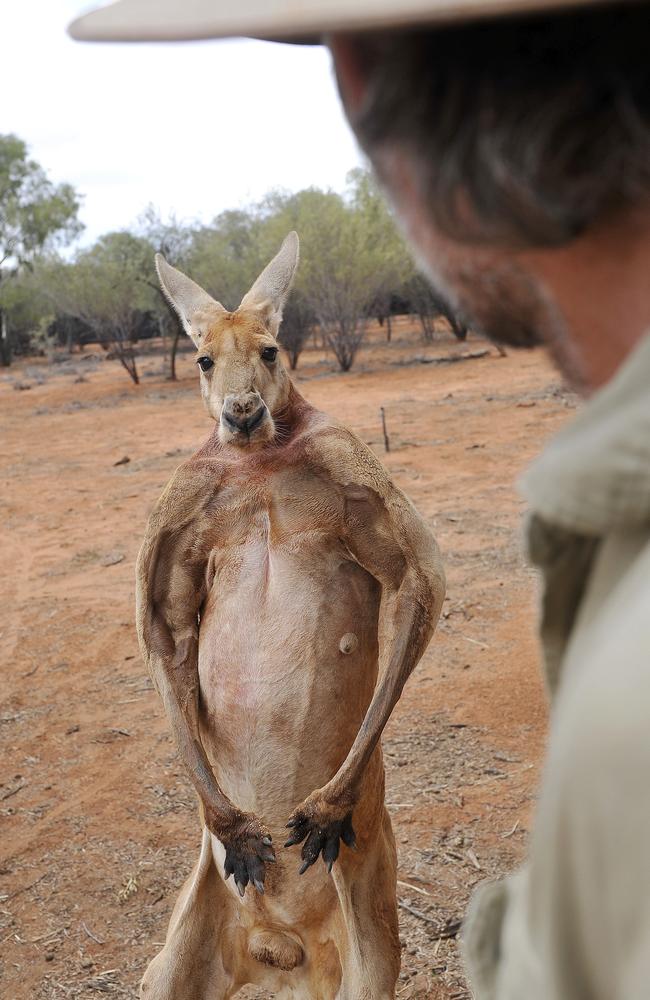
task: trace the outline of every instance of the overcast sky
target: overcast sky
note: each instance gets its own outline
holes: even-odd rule
[[[53,180],[69,180],[83,196],[81,216],[87,228],[84,243],[106,231],[128,226],[150,201],[165,215],[172,211],[180,218],[209,220],[221,210],[247,204],[275,186],[295,190],[311,185],[342,189],[347,171],[362,161],[343,117],[326,50],[241,40],[161,45],[80,44],[66,37],[66,23],[93,4],[75,0],[3,0],[0,5],[0,60],[4,89],[0,106],[0,133],[12,132],[22,137]]]

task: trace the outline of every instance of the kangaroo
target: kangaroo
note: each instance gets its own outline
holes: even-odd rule
[[[164,946],[148,967],[140,988],[144,1000],[226,1000],[250,982],[280,997],[319,1000],[387,1000],[394,997],[400,962],[396,888],[396,848],[384,797],[384,773],[380,737],[405,683],[429,643],[440,614],[445,584],[439,551],[431,532],[367,446],[348,430],[309,404],[291,381],[281,359],[278,338],[282,312],[298,262],[298,235],[291,232],[233,313],[158,255],[156,261],[161,286],[196,347],[202,397],[217,426],[203,446],[174,475],[151,514],[137,565],[137,621],[140,644],[201,807],[201,854],[175,905]],[[292,848],[301,843],[301,866]]]

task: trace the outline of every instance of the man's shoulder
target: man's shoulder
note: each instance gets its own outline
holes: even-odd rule
[[[647,738],[650,695],[650,525],[645,533],[632,536],[622,532],[603,541],[599,564],[594,567],[592,585],[595,592],[584,597],[586,602],[592,601],[594,606],[580,616],[567,653],[563,682],[556,705],[557,725],[568,724],[580,735],[580,742],[595,752],[609,744],[630,746],[636,741],[648,747],[646,756],[650,755],[650,742]]]
[[[592,566],[566,661],[574,661],[591,654],[596,662],[611,655],[614,649],[633,649],[650,634],[650,525],[644,528],[612,533],[600,541]],[[650,652],[650,647],[643,646],[646,653]]]

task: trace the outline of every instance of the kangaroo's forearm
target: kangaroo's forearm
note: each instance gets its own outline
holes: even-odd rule
[[[423,601],[421,594],[415,595],[412,587],[402,585],[390,613],[390,620],[382,630],[384,634],[393,636],[388,653],[387,664],[381,676],[356,738],[345,760],[337,773],[328,784],[327,789],[338,801],[345,801],[349,796],[351,806],[356,799],[363,775],[407,680],[420,659],[429,642],[435,628],[442,603],[442,587],[432,587]]]
[[[178,643],[173,657],[153,657],[151,664],[157,686],[183,763],[202,804],[207,825],[217,836],[227,833],[234,821],[240,818],[240,812],[224,794],[217,781],[200,739],[198,720],[198,692],[197,641],[193,638]]]

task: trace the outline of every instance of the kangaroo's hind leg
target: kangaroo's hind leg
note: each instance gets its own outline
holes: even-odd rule
[[[215,865],[209,833],[204,826],[201,853],[197,864],[182,889],[171,916],[164,947],[148,966],[140,987],[140,997],[144,1000],[225,1000],[235,995],[239,985],[233,973],[238,944],[231,917],[233,903]]]
[[[382,814],[376,834],[361,860],[351,855],[344,864],[334,866],[333,873],[342,913],[342,932],[339,945],[342,973],[342,978],[337,1000],[393,1000],[399,971],[401,954],[398,924],[396,886],[396,848],[390,820],[386,809],[382,806]]]

